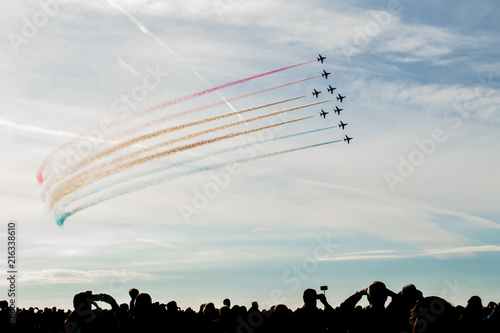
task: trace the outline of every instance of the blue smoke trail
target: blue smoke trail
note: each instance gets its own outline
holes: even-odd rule
[[[63,225],[67,218],[82,210],[118,196],[159,184],[198,173],[224,167],[229,164],[244,163],[273,156],[281,155],[286,153],[293,152],[316,147],[339,142],[343,140],[335,140],[302,147],[295,148],[262,155],[253,157],[214,164],[185,171],[154,178],[133,183],[126,183],[114,189],[88,201],[74,208],[70,211],[61,213],[57,211],[54,211],[55,218],[58,225]],[[299,133],[289,135],[277,138],[273,138],[259,142],[263,142],[274,141],[295,136],[324,130],[336,127],[331,127]],[[202,159],[219,153],[237,149],[241,146],[237,146],[218,151],[219,152],[204,155],[190,160],[191,161]],[[156,169],[151,171],[158,172],[174,166],[178,166],[178,163],[174,163],[164,169]],[[250,143],[243,146],[255,145],[257,143]],[[153,172],[150,171],[145,173],[146,176]],[[190,162],[178,162],[184,164]]]
[[[189,159],[183,161],[175,162],[160,168],[137,172],[124,178],[113,179],[109,178],[103,181],[87,187],[77,190],[66,196],[56,203],[54,210],[54,215],[57,215],[57,212],[74,202],[83,198],[94,194],[105,189],[121,183],[129,181],[135,178],[144,177],[156,173],[195,162],[222,154],[251,146],[285,139],[298,136],[322,131],[338,127],[338,125],[324,128],[296,133],[283,136],[240,145],[237,145],[230,147]]]

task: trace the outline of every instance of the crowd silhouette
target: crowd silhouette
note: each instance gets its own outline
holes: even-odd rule
[[[441,297],[431,296],[426,297],[412,284],[404,286],[400,292],[395,293],[388,289],[383,282],[375,281],[367,287],[354,293],[338,306],[334,308],[329,304],[325,295],[313,289],[306,289],[303,293],[303,306],[294,311],[283,304],[278,304],[268,309],[261,309],[255,300],[248,309],[244,306],[232,305],[230,299],[224,299],[219,309],[212,301],[201,305],[197,312],[190,308],[182,310],[174,300],[167,303],[154,302],[148,293],[141,293],[135,288],[129,289],[130,303],[118,304],[113,297],[107,294],[95,294],[89,291],[77,293],[73,299],[73,311],[54,308],[43,308],[15,309],[15,324],[9,323],[12,316],[12,309],[7,301],[0,301],[0,332],[65,333],[109,332],[130,333],[134,332],[211,333],[318,333],[332,332],[339,333],[484,333],[500,332],[500,305],[491,301],[484,307],[480,296],[471,296],[465,307],[460,305],[454,306]],[[363,308],[358,304],[364,296],[370,304]],[[102,302],[109,304],[110,309],[101,309]]]

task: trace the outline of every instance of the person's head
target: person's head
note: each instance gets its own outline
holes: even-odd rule
[[[481,311],[483,307],[481,298],[478,296],[472,296],[468,301],[468,303],[466,307],[468,310],[477,311]]]
[[[135,301],[135,299],[139,293],[139,290],[135,288],[130,288],[129,291],[129,295],[133,301],[134,299]]]
[[[223,305],[219,310],[219,317],[223,320],[229,320],[231,316],[231,310],[228,305]]]
[[[491,301],[490,301],[487,306],[488,309],[492,310],[496,308],[497,306],[497,304],[495,302]]]
[[[367,289],[367,295],[370,305],[378,307],[383,307],[387,299],[388,295],[388,291],[384,283],[379,281],[375,281],[371,283]]]
[[[223,300],[223,305],[225,305],[229,307],[231,306],[231,304],[230,299],[227,298]]]
[[[177,312],[178,311],[178,307],[176,301],[171,301],[167,303],[166,308],[167,306],[167,311],[173,312]]]
[[[307,307],[316,307],[317,301],[317,294],[315,290],[310,288],[308,289],[306,289],[303,293],[303,297],[304,305]]]
[[[253,301],[251,305],[251,308],[254,309],[258,309],[259,307],[259,305],[257,301]]]
[[[290,313],[290,311],[286,305],[282,304],[279,304],[275,306],[274,310],[274,314],[275,318],[280,319],[284,319],[288,317]]]
[[[207,303],[206,303],[203,309],[203,314],[207,316],[214,316],[216,312],[215,305],[211,302]]]
[[[414,304],[423,298],[423,295],[421,291],[416,288],[413,284],[408,284],[403,287],[400,293],[400,294],[402,298],[405,302],[410,304]]]
[[[411,311],[410,322],[413,327],[413,333],[419,332],[420,333],[451,333],[456,331],[456,323],[453,306],[445,300],[439,297],[431,296],[433,297],[426,297],[419,301]]]
[[[140,316],[151,312],[152,308],[152,300],[149,294],[145,293],[140,293],[135,297],[134,306],[136,310],[136,314]]]
[[[89,293],[85,292],[76,293],[73,299],[73,305],[75,310],[82,311],[90,310],[91,308],[92,301],[91,296]]]

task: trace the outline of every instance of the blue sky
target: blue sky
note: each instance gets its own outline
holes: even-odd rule
[[[19,221],[19,306],[71,306],[72,294],[85,290],[110,293],[120,302],[128,301],[127,288],[134,287],[151,294],[155,302],[177,301],[182,308],[213,300],[219,306],[226,297],[246,306],[255,299],[264,305],[282,302],[293,308],[300,306],[302,289],[329,285],[328,298],[333,306],[374,280],[383,280],[394,292],[412,282],[427,295],[444,296],[454,304],[464,304],[471,295],[479,295],[485,301],[500,299],[497,282],[500,245],[499,176],[499,58],[498,21],[492,16],[499,11],[497,2],[440,1],[432,4],[410,1],[339,2],[335,1],[168,1],[109,1],[11,1],[2,4],[0,55],[1,207],[5,226],[0,235],[4,243],[8,220]],[[341,105],[333,102],[284,115],[274,122],[311,115],[338,105],[344,108],[341,117],[333,114],[283,126],[277,136],[337,125],[339,119],[349,124],[343,133],[339,128],[262,145],[260,155],[343,138],[344,133],[355,138],[349,146],[342,142],[245,163],[233,175],[222,169],[189,176],[117,197],[76,213],[59,228],[43,199],[35,175],[47,155],[77,135],[98,126],[103,119],[117,119],[112,105],[124,95],[130,95],[151,71],[161,71],[163,76],[131,112],[239,79],[315,59],[318,53],[328,57],[323,65],[316,62],[231,87],[162,111],[164,115],[317,75],[324,69],[333,74],[327,81],[318,78],[175,120],[177,124],[298,96],[308,95],[290,106],[316,102],[310,93],[314,87],[323,90],[321,100],[326,99],[326,81],[347,97]],[[229,179],[205,205],[187,217],[181,207],[194,206],[197,194],[223,174]],[[202,147],[144,165],[145,170],[213,150]],[[213,163],[249,156],[236,152],[209,160]],[[246,143],[253,138],[244,135],[231,143]],[[286,106],[276,106],[260,113],[282,110]],[[263,120],[260,127],[274,120]]]

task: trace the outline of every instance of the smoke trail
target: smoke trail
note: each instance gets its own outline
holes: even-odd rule
[[[309,116],[307,117],[301,118],[283,122],[245,131],[232,133],[222,136],[204,140],[152,154],[117,166],[111,169],[86,177],[82,177],[71,180],[64,183],[60,186],[55,188],[51,194],[49,205],[52,210],[55,203],[63,197],[76,190],[83,187],[94,183],[100,180],[118,173],[122,171],[150,161],[180,152],[198,147],[228,139],[279,126],[304,120],[315,117],[316,116]],[[64,186],[66,185],[70,185],[70,187]]]
[[[184,111],[171,115],[154,120],[146,124],[141,125],[128,130],[121,133],[116,138],[120,138],[148,128],[155,125],[158,125],[169,120],[173,119],[189,114],[214,107],[218,106],[225,103],[225,101],[216,102]],[[291,85],[303,82],[309,80],[320,77],[319,75],[314,77],[308,78],[284,84],[262,90],[227,99],[230,103],[231,102],[245,98],[259,94],[273,90]]]
[[[56,222],[59,225],[63,225],[67,218],[82,210],[102,202],[122,195],[128,193],[166,182],[198,173],[212,170],[222,168],[230,164],[245,163],[269,157],[276,156],[288,153],[312,148],[335,143],[342,141],[343,140],[336,140],[295,148],[262,155],[254,157],[247,158],[226,162],[214,164],[179,173],[171,174],[156,178],[136,182],[132,184],[126,183],[111,191],[90,200],[74,208],[68,212],[60,213],[55,216]]]
[[[182,166],[191,163],[199,161],[229,152],[248,147],[286,139],[294,137],[318,132],[338,127],[337,125],[329,127],[291,134],[250,143],[236,145],[182,161],[172,163],[163,167],[139,172],[129,175],[125,178],[117,179],[109,178],[103,181],[75,191],[64,197],[55,204],[54,209],[54,214],[76,201],[88,196],[98,193],[98,192],[119,184],[130,181],[136,178],[148,176],[157,173],[165,171],[169,169]]]
[[[309,61],[298,64],[290,66],[267,72],[249,77],[214,87],[195,93],[178,98],[152,107],[134,114],[135,117],[144,115],[164,108],[168,106],[177,104],[213,92],[229,87],[246,82],[265,76],[273,74],[293,68],[304,65],[315,61]]]
[[[114,144],[118,144],[121,142],[122,138],[129,135],[148,128],[152,126],[157,125],[172,119],[199,111],[214,107],[225,103],[224,101],[220,101],[210,104],[209,104],[192,109],[180,112],[179,113],[157,119],[150,122],[125,131],[107,141],[100,140],[102,141]],[[299,83],[320,77],[320,75],[284,84],[247,94],[242,95],[229,99],[230,102],[238,100],[280,88]],[[50,178],[55,168],[45,170],[45,167],[48,162],[48,157],[40,167],[37,174],[37,179],[40,185],[41,184]],[[64,171],[66,168],[62,165],[59,169]],[[86,139],[91,140],[95,140],[95,138],[84,137]],[[78,137],[78,133],[71,136],[74,137]],[[69,143],[65,144],[69,146]]]
[[[162,147],[172,145],[175,143],[194,138],[202,135],[211,133],[242,124],[289,112],[307,107],[308,107],[332,101],[329,100],[312,103],[287,109],[264,115],[261,115],[253,118],[224,125],[210,129],[198,132],[174,139],[160,143],[144,149],[136,151],[120,157],[118,157],[108,162],[104,162],[98,165],[82,171],[71,179],[66,181],[67,184],[78,184],[79,182],[83,182],[90,177],[95,178],[95,173],[106,174],[106,171],[102,172],[103,168],[111,167],[115,164],[135,158],[144,153],[150,152]],[[46,194],[51,188],[47,188],[42,195],[45,199]],[[64,187],[64,183],[58,187],[53,191],[57,192],[59,188]]]
[[[210,122],[230,117],[235,114],[224,114],[188,123],[164,129],[137,137],[121,143],[104,151],[94,155],[71,167],[56,175],[56,177],[46,179],[45,188],[50,188],[55,183],[95,161],[137,143],[154,138],[158,136],[170,133],[197,125],[201,125]],[[258,106],[239,111],[239,113],[245,113],[291,101],[306,97],[308,95],[303,95]]]
[[[263,73],[228,83],[211,88],[192,94],[175,99],[149,108],[126,117],[115,120],[112,124],[116,124],[132,117],[138,117],[164,108],[168,106],[173,105],[222,89],[252,80],[265,76],[273,74],[310,63],[315,61],[310,61],[286,67]],[[44,181],[45,177],[43,167],[49,163],[55,156],[59,152],[64,148],[87,136],[89,136],[96,131],[101,131],[97,128],[96,128],[83,133],[57,149],[46,158],[39,169],[36,177],[40,184]]]

